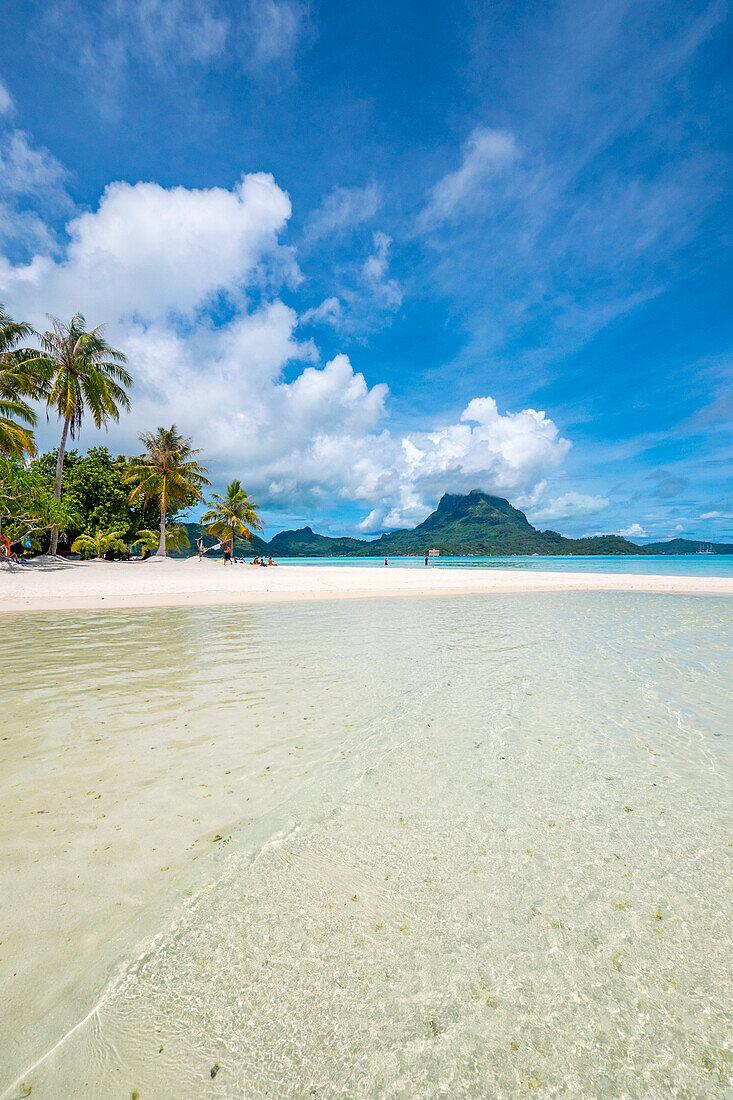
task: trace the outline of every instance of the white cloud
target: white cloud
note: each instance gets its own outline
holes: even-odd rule
[[[361,530],[367,532],[419,522],[427,516],[443,492],[467,492],[476,487],[517,500],[542,484],[545,473],[561,464],[570,446],[544,412],[528,409],[515,413],[500,413],[493,397],[474,398],[462,413],[458,423],[441,426],[430,432],[412,432],[382,440],[380,472],[374,471],[361,496],[357,493],[356,499],[369,499],[378,493],[381,498],[361,525]]]
[[[325,197],[319,208],[312,212],[307,219],[304,234],[307,241],[311,242],[342,233],[358,226],[374,217],[380,205],[379,189],[372,183],[360,188],[352,188],[336,187]]]
[[[548,501],[540,507],[532,511],[533,519],[546,521],[596,513],[608,507],[610,501],[603,496],[582,494],[574,491],[570,491],[557,498]]]
[[[644,529],[637,523],[632,523],[630,526],[624,529],[620,529],[618,532],[619,535],[629,538],[638,537],[643,537],[645,533]]]
[[[711,511],[701,514],[700,518],[704,520],[711,519],[733,519],[733,513],[718,511]]]
[[[34,320],[42,309],[69,316],[81,308],[90,319],[106,321],[133,317],[151,322],[172,313],[187,315],[222,291],[238,292],[260,262],[277,251],[277,234],[290,216],[290,200],[268,174],[247,175],[230,191],[220,188],[193,191],[182,187],[165,189],[154,183],[111,183],[105,190],[97,211],[78,215],[66,226],[70,240],[62,263],[47,256],[37,254],[27,266],[0,265],[0,277],[8,295],[17,305],[18,314]]]
[[[0,115],[10,113],[13,109],[13,100],[4,83],[0,80]]]
[[[40,323],[45,310],[67,316],[80,309],[91,323],[109,322],[109,339],[127,353],[135,384],[132,413],[110,429],[107,439],[113,450],[134,451],[140,429],[174,422],[202,448],[215,478],[242,476],[261,505],[306,508],[332,505],[334,498],[360,503],[371,511],[364,530],[424,519],[444,491],[466,491],[477,486],[518,499],[540,492],[547,471],[561,464],[570,446],[544,412],[529,409],[501,414],[490,396],[471,400],[456,423],[441,423],[429,431],[391,432],[387,420],[387,385],[369,383],[342,353],[322,366],[314,343],[297,339],[298,315],[282,301],[266,299],[254,307],[248,297],[253,289],[262,290],[260,272],[282,249],[277,236],[291,214],[288,197],[268,175],[245,176],[232,190],[165,189],[154,183],[111,183],[95,211],[79,214],[68,224],[69,241],[61,257],[39,254],[26,264],[0,263],[0,282],[10,313]],[[362,276],[375,293],[390,293],[388,274],[389,237],[375,233],[374,248]],[[226,294],[231,316],[225,324],[215,325],[209,307]],[[335,316],[337,299],[326,299],[309,318]],[[55,442],[56,424],[41,428],[43,446]],[[81,445],[98,437],[89,430]]]
[[[428,203],[421,216],[421,223],[424,228],[446,221],[472,202],[476,194],[483,190],[492,178],[505,171],[518,157],[518,148],[512,134],[479,126],[472,133],[467,141],[460,167],[442,178],[432,189]]]

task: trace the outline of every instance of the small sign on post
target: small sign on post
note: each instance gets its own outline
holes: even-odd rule
[[[428,557],[430,560],[430,565],[434,566],[435,562],[435,558],[440,555],[440,549],[429,549],[428,553]]]

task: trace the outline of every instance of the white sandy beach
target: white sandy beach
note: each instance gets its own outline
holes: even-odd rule
[[[603,591],[733,595],[733,578],[525,571],[498,568],[465,570],[435,569],[415,570],[391,564],[383,568],[352,566],[321,567],[286,565],[265,569],[247,565],[226,566],[220,561],[153,559],[143,562],[70,562],[40,558],[26,565],[0,567],[0,613],[61,610],[269,603],[278,601],[536,591]]]

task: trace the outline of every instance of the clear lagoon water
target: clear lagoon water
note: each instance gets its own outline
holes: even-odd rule
[[[646,575],[650,574],[693,577],[733,577],[733,555],[703,554],[688,555],[609,556],[542,556],[470,557],[444,556],[436,559],[433,568],[449,569],[453,568],[470,569],[482,568],[574,572],[601,572]],[[384,568],[384,557],[372,558],[358,557],[277,558],[278,563],[319,566],[350,565]],[[393,567],[425,568],[424,557],[391,557],[387,559]]]
[[[0,773],[0,979],[0,1095],[6,1098],[353,1098],[702,1098],[733,1096],[732,973],[733,601],[718,597],[596,593],[530,593],[243,607],[63,613],[5,620],[14,642],[0,651],[4,735]]]

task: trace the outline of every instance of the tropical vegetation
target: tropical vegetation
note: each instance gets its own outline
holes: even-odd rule
[[[205,526],[209,534],[231,544],[232,552],[234,548],[236,535],[241,536],[248,540],[252,539],[254,532],[262,529],[256,505],[241,486],[240,480],[234,480],[227,487],[224,498],[216,493],[208,504],[208,511],[201,516],[201,524]]]
[[[174,553],[179,553],[190,548],[190,542],[187,530],[184,525],[171,525],[166,528],[166,549]],[[140,548],[144,551],[157,552],[160,544],[160,532],[148,529],[142,529],[137,532],[131,543],[132,549]]]
[[[25,467],[16,459],[0,454],[0,534],[4,551],[13,546],[41,550],[41,540],[55,524],[63,528],[69,520],[69,512],[65,503],[56,501],[51,483],[33,470]]]
[[[56,552],[61,534],[74,553],[127,555],[133,545],[164,558],[169,550],[183,555],[205,533],[234,545],[236,539],[245,539],[256,552],[282,556],[356,556],[423,555],[432,547],[444,554],[513,555],[695,553],[699,544],[681,539],[641,547],[616,534],[571,540],[553,531],[539,531],[509,501],[477,490],[465,495],[445,494],[434,513],[414,529],[389,532],[372,541],[318,535],[309,528],[280,532],[268,544],[254,533],[262,529],[256,505],[236,479],[205,503],[202,488],[210,483],[190,437],[183,436],[174,425],[141,433],[142,455],[114,456],[104,447],[92,447],[85,456],[67,448],[68,437],[75,438],[87,413],[99,429],[131,406],[127,392],[132,383],[124,354],[107,344],[102,325],[88,330],[83,316],[77,314],[67,323],[51,317],[51,329],[39,335],[27,323],[11,320],[0,302],[0,548]],[[42,402],[63,421],[59,449],[36,457],[34,403]],[[180,515],[199,502],[207,507],[199,524],[179,522]],[[711,544],[714,553],[733,553],[733,544]]]
[[[103,335],[104,325],[87,330],[84,317],[78,313],[67,323],[55,317],[50,318],[51,328],[41,335],[41,353],[28,361],[30,366],[43,378],[43,392],[48,410],[54,410],[62,422],[62,432],[57,457],[53,494],[58,502],[61,498],[64,456],[68,436],[75,437],[81,426],[85,413],[90,413],[97,429],[112,420],[119,421],[120,409],[129,409],[130,403],[125,387],[132,386],[132,378],[124,366],[126,356],[108,344]],[[60,528],[54,525],[51,535],[50,555],[56,555]]]
[[[80,552],[84,555],[92,554],[99,560],[107,553],[114,550],[127,554],[127,547],[123,540],[120,532],[104,532],[98,528],[94,535],[84,534],[78,536],[74,541],[71,547],[72,553]]]
[[[166,535],[166,524],[169,510],[192,505],[198,501],[203,501],[201,486],[211,484],[206,477],[207,470],[195,459],[201,450],[193,448],[191,438],[182,436],[174,424],[169,428],[159,428],[154,432],[143,432],[139,437],[145,449],[143,454],[129,464],[126,481],[134,486],[128,499],[132,503],[139,500],[157,502],[160,517],[159,530],[159,543],[155,556],[165,557],[167,552]]]
[[[41,397],[44,381],[42,374],[29,363],[36,360],[38,353],[35,349],[18,346],[34,335],[31,326],[23,322],[12,321],[0,302],[0,452],[4,457],[22,459],[35,453],[33,429],[37,421],[37,415],[28,400]]]

